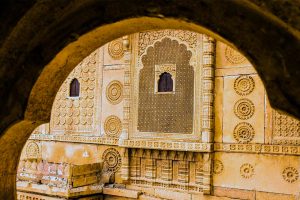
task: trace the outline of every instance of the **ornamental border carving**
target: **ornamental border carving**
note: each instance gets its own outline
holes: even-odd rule
[[[249,153],[253,153],[258,154],[256,153],[268,154],[272,154],[291,155],[300,155],[300,146],[293,146],[279,145],[275,145],[255,144],[246,144],[226,143],[215,143],[214,146],[214,150],[217,152],[237,152],[244,153],[242,152]]]

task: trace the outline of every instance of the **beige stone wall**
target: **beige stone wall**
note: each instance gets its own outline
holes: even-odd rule
[[[217,153],[215,152],[213,184],[216,188],[216,194],[225,196],[234,197],[234,193],[226,192],[219,192],[221,188],[227,188],[244,190],[286,194],[299,195],[300,182],[299,177],[300,162],[299,155],[299,146],[292,146],[296,144],[299,138],[299,121],[291,118],[283,114],[279,114],[270,107],[263,84],[257,74],[252,65],[240,54],[231,48],[221,42],[217,42],[215,94],[215,149]],[[239,197],[238,191],[235,197]],[[283,144],[281,145],[270,145],[272,144]]]
[[[162,30],[142,32],[120,38],[105,45],[94,52],[80,63],[71,73],[58,92],[53,105],[50,123],[38,127],[26,144],[22,153],[21,160],[46,160],[52,163],[66,163],[78,165],[104,162],[103,172],[113,173],[115,183],[125,184],[127,189],[141,191],[156,198],[179,199],[191,199],[204,198],[202,194],[211,194],[221,197],[244,199],[292,199],[299,194],[300,153],[299,138],[300,122],[274,110],[270,107],[263,84],[253,67],[244,57],[232,48],[207,36],[180,30]],[[166,38],[176,42],[192,54],[187,64],[193,71],[193,87],[190,87],[194,95],[189,115],[193,118],[191,133],[184,134],[179,130],[165,131],[155,128],[144,131],[139,128],[139,107],[142,103],[140,97],[141,91],[139,86],[144,63],[141,60],[154,45]],[[80,97],[69,97],[69,84],[76,77],[80,83]],[[172,118],[177,106],[173,106],[169,113],[161,116],[170,118],[170,120],[178,121],[177,117]],[[158,111],[158,106],[148,106],[149,113]],[[150,116],[152,127],[160,117]],[[146,76],[152,76],[151,81],[155,80],[155,70]],[[177,84],[182,79],[175,79]],[[146,101],[152,94],[142,100]],[[162,60],[160,64],[166,64]],[[176,126],[182,126],[178,122]]]

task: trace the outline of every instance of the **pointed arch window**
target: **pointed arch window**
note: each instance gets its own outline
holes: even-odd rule
[[[70,86],[70,97],[79,97],[80,88],[80,84],[78,80],[75,78],[71,81]]]
[[[171,73],[165,72],[161,74],[158,81],[158,90],[156,91],[161,92],[172,92],[173,90],[173,82],[172,75],[170,74]]]

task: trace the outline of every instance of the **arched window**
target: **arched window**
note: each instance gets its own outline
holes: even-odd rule
[[[70,97],[79,97],[80,84],[78,80],[75,78],[71,81],[70,86]]]
[[[169,73],[165,72],[161,74],[159,79],[158,82],[158,92],[172,92],[173,90],[173,84],[172,75]]]

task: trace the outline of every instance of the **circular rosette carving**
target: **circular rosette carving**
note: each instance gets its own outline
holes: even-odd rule
[[[214,162],[214,166],[213,170],[214,174],[219,174],[223,172],[224,167],[223,163],[219,160],[215,160]]]
[[[252,117],[254,113],[255,109],[255,107],[252,101],[248,99],[244,98],[246,99],[241,99],[236,102],[234,106],[234,112],[235,114],[239,119],[246,120]]]
[[[119,137],[120,133],[121,133],[122,127],[121,121],[117,116],[111,115],[113,116],[109,116],[105,121],[104,125],[105,133],[107,136],[114,137]]]
[[[119,170],[121,166],[122,160],[119,152],[114,148],[109,148],[105,150],[102,156],[102,159],[104,163],[104,169],[108,171],[115,172]]]
[[[232,48],[228,46],[225,49],[225,54],[226,60],[232,64],[239,64],[243,63],[246,59],[244,56],[237,51]]]
[[[118,104],[122,100],[123,92],[123,86],[121,82],[117,81],[114,81],[110,82],[106,89],[106,96],[109,102],[113,104]]]
[[[233,134],[236,141],[240,143],[248,143],[252,141],[254,137],[255,133],[254,129],[251,124],[250,124],[246,122],[242,122],[238,124],[237,124],[235,128],[234,127],[234,132]]]
[[[26,154],[27,158],[36,158],[34,159],[38,158],[39,154],[39,147],[37,143],[33,142],[29,142],[26,147]]]
[[[240,174],[243,178],[247,178],[247,179],[252,177],[254,174],[254,168],[251,164],[247,163],[243,164],[240,168]]]
[[[116,39],[118,40],[114,40],[108,44],[108,52],[111,57],[116,60],[118,60],[122,58],[124,56],[123,41],[122,39]]]
[[[241,75],[243,76],[239,76],[236,80],[235,78],[234,85],[234,89],[236,92],[238,94],[242,96],[248,95],[249,94],[253,91],[255,87],[255,83],[254,79],[250,76],[245,75]]]
[[[291,183],[292,183],[298,180],[299,176],[299,173],[297,169],[293,167],[288,167],[284,169],[282,173],[283,179],[288,182]]]

